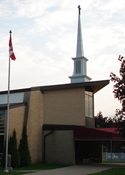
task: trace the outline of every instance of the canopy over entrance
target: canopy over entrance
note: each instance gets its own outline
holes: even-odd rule
[[[115,133],[116,128],[88,128],[81,126],[74,126],[74,139],[75,141],[79,140],[80,141],[85,140],[89,141],[90,140],[108,141],[108,140],[117,141],[125,141],[125,139],[123,139],[121,135],[119,135],[116,131]]]

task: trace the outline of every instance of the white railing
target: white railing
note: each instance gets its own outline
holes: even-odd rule
[[[120,161],[124,162],[125,160],[125,153],[121,152],[122,153],[114,153],[104,152],[103,155],[103,161],[112,161],[110,160],[115,161]]]

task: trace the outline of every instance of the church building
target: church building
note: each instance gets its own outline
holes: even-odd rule
[[[27,131],[29,147],[30,153],[31,153],[32,163],[42,162],[46,162],[50,164],[54,164],[73,165],[82,162],[83,160],[87,160],[90,155],[88,154],[93,154],[93,160],[98,160],[98,162],[102,162],[102,144],[101,140],[93,140],[91,133],[95,132],[95,136],[99,136],[99,131],[94,129],[95,124],[94,117],[94,95],[100,90],[109,84],[109,80],[91,81],[91,78],[87,74],[87,63],[88,59],[84,55],[82,37],[80,6],[79,5],[78,22],[77,40],[76,57],[72,58],[74,65],[74,71],[73,75],[69,77],[72,83],[45,86],[41,86],[22,89],[12,90],[10,92],[9,122],[9,136],[11,136],[14,129],[16,130],[18,146],[22,135],[22,129],[25,123],[27,127]],[[7,91],[0,91],[0,154],[4,153],[3,152],[3,146],[5,138],[6,132],[7,101]],[[104,134],[102,130],[102,135]]]

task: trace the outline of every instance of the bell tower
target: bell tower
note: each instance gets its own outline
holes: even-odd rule
[[[91,80],[91,78],[87,76],[87,72],[86,65],[88,60],[85,56],[84,58],[83,44],[82,37],[81,22],[80,15],[81,17],[81,9],[79,4],[78,9],[78,23],[77,38],[77,44],[76,53],[76,57],[72,58],[74,62],[74,70],[73,75],[69,77],[71,79],[71,83],[75,83],[86,82]]]

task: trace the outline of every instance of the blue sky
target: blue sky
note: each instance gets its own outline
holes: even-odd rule
[[[83,40],[84,54],[89,60],[87,63],[87,75],[91,77],[92,81],[109,79],[110,71],[118,74],[120,65],[118,59],[118,55],[120,54],[125,56],[125,1],[121,0],[73,0],[62,0],[64,1],[56,0],[14,0],[0,0],[0,32],[1,36],[0,51],[0,57],[1,61],[0,68],[0,91],[7,90],[8,72],[8,55],[9,30],[12,30],[12,39],[14,51],[17,58],[15,62],[11,60],[11,83],[10,85],[11,89],[18,89],[46,85],[70,83],[70,79],[68,77],[72,75],[73,69],[73,62],[71,58],[76,56],[77,25],[78,19],[78,11],[77,6],[81,4],[81,20]],[[95,95],[95,115],[101,110],[104,116],[114,116],[116,108],[120,108],[119,102],[114,97],[113,92],[113,83],[111,83]]]

